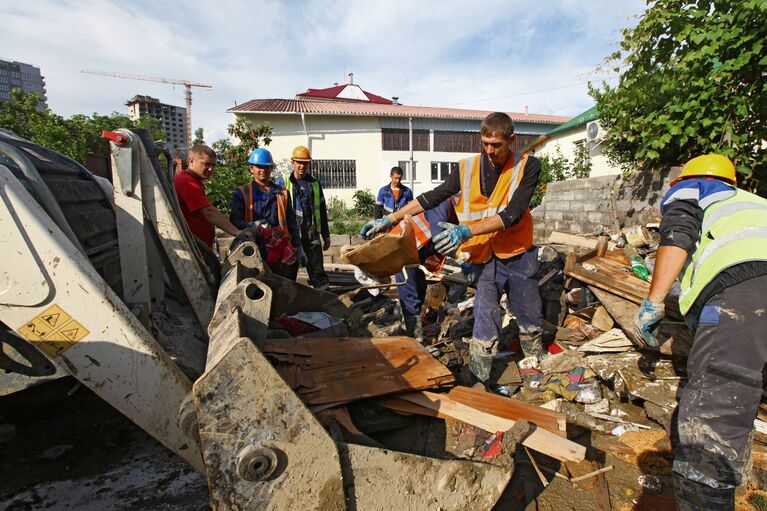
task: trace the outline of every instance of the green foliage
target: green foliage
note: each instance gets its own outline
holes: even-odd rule
[[[375,203],[375,198],[369,190],[365,189],[366,190],[357,190],[353,195],[353,212],[360,218],[366,219],[370,218],[374,215]]]
[[[101,137],[102,131],[111,131],[121,128],[148,128],[157,145],[163,145],[165,138],[165,133],[161,128],[158,120],[151,117],[142,117],[137,121],[133,121],[125,115],[115,112],[108,116],[95,113],[91,116],[77,114],[67,119],[53,112],[49,109],[37,110],[37,106],[41,99],[39,95],[16,89],[11,94],[11,101],[0,102],[0,127],[14,132],[19,136],[45,147],[62,153],[84,165],[87,154],[93,154],[105,157],[109,156],[109,141]]]
[[[333,221],[329,226],[331,234],[346,235],[355,236],[353,235],[358,235],[361,228],[364,222],[337,221]]]
[[[216,152],[218,157],[215,171],[212,177],[205,182],[206,193],[211,203],[227,216],[230,211],[231,197],[236,188],[245,184],[252,179],[247,161],[251,151],[262,145],[268,145],[271,141],[272,128],[266,122],[254,127],[247,121],[238,117],[235,122],[229,125],[227,130],[230,135],[238,139],[240,143],[235,145],[230,139],[221,139],[213,143],[212,147]]]
[[[758,494],[754,494],[749,497],[749,502],[756,510],[761,511],[767,511],[767,498],[763,495]]]
[[[345,202],[337,197],[331,197],[327,202],[327,208],[329,221],[342,220],[346,220],[351,216],[352,212],[346,205]]]
[[[201,126],[194,131],[194,138],[193,138],[191,146],[204,145],[205,145],[204,134],[204,130]]]
[[[607,59],[608,66],[626,66],[617,87],[591,88],[590,92],[597,102],[601,122],[610,135],[605,153],[624,167],[648,168],[681,164],[693,157],[710,152],[725,154],[734,161],[739,173],[761,181],[764,194],[767,174],[767,146],[763,142],[767,137],[767,32],[767,3],[763,0],[746,0],[735,2],[720,0],[653,0],[634,29],[624,29],[621,49]]]
[[[555,156],[543,155],[537,156],[541,163],[541,172],[538,185],[529,204],[531,209],[539,205],[542,201],[545,194],[548,183],[563,180],[588,177],[591,169],[591,164],[589,158],[588,149],[585,145],[581,145],[576,151],[574,162],[571,163],[561,152],[558,147]]]

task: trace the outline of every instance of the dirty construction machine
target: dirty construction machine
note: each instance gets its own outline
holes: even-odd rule
[[[339,297],[275,276],[264,263],[255,244],[246,242],[236,247],[223,264],[190,233],[182,217],[172,184],[172,171],[162,168],[153,142],[144,130],[110,132],[112,181],[96,177],[73,160],[0,130],[0,342],[1,394],[6,394],[52,378],[70,374],[203,474],[207,475],[212,509],[289,509],[356,510],[491,509],[511,477],[511,468],[467,461],[439,459],[347,442],[329,433],[275,369],[260,347],[267,337],[269,317],[318,310],[344,320],[328,337],[364,336],[357,309]]]

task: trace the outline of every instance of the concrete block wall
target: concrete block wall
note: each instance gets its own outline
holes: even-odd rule
[[[543,203],[532,211],[534,222],[534,237],[536,244],[545,241],[554,230],[574,234],[591,234],[605,227],[613,232],[616,219],[621,228],[661,220],[658,205],[668,188],[668,183],[676,177],[681,170],[680,166],[669,169],[635,173],[627,177],[620,175],[613,175],[571,180],[549,183]]]
[[[364,241],[360,236],[338,235],[331,235],[331,245],[329,249],[323,252],[324,260],[324,264],[342,263],[340,256],[340,249],[342,246],[351,244],[356,245],[362,244]]]

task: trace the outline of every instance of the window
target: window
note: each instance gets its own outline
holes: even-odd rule
[[[434,131],[434,151],[451,152],[459,152],[476,153],[480,151],[480,132],[439,131]]]
[[[356,188],[356,160],[325,159],[323,160],[313,160],[311,166],[311,172],[319,181],[323,188],[328,189],[352,189]]]
[[[412,182],[411,181],[410,164],[410,160],[405,160],[401,161],[398,161],[398,166],[404,170],[402,181],[406,183]],[[412,181],[418,181],[417,166],[418,161],[413,161],[413,172]]]
[[[17,72],[11,71],[10,73],[11,77],[18,78],[20,78],[20,74]]]
[[[8,83],[8,78],[0,76],[0,83]]]
[[[14,85],[21,86],[21,82],[20,81],[15,79],[11,79],[11,83]]]
[[[431,162],[431,178],[433,182],[443,182],[448,176],[451,172],[458,169],[458,162]]]
[[[8,91],[9,89],[8,85],[0,85],[0,90],[4,91]]]
[[[5,99],[10,99],[10,94],[9,94],[6,92],[0,92],[0,98]]]
[[[0,75],[6,76],[8,73],[9,72],[5,69],[0,69]]]
[[[398,129],[382,128],[382,150],[410,150],[409,133],[408,129]],[[413,150],[418,151],[429,151],[429,130],[413,130]]]

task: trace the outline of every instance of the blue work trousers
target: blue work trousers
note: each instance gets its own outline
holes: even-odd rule
[[[493,256],[490,261],[481,266],[481,271],[477,284],[474,306],[474,315],[473,338],[484,341],[495,341],[500,338],[503,312],[500,303],[501,293],[506,292],[511,310],[515,315],[521,335],[534,335],[540,331],[543,322],[542,303],[536,278],[540,264],[537,258],[537,247],[534,246],[521,254],[505,260]]]
[[[411,268],[406,270],[407,276],[407,283],[397,287],[397,290],[404,318],[405,317],[421,316],[421,308],[424,301],[427,287],[425,275],[423,271],[418,268]],[[395,281],[399,283],[405,280],[401,271],[395,275]]]

